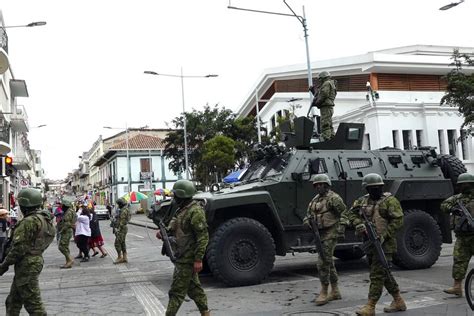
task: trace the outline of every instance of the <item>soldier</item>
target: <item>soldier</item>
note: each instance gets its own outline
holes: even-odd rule
[[[73,235],[73,231],[77,217],[77,216],[72,206],[72,202],[66,198],[62,198],[61,203],[61,208],[63,212],[57,228],[59,235],[59,241],[58,248],[61,253],[65,256],[66,261],[65,265],[61,266],[62,269],[67,269],[72,267],[74,261],[70,254],[69,246],[71,238]]]
[[[308,226],[311,217],[315,217],[317,220],[318,227],[324,253],[325,260],[322,260],[321,256],[318,257],[317,265],[321,286],[321,290],[319,296],[315,299],[316,305],[324,305],[329,301],[342,299],[338,286],[338,276],[334,265],[333,256],[334,250],[337,243],[340,217],[342,213],[347,209],[341,197],[336,193],[330,190],[331,182],[329,178],[326,174],[319,174],[312,177],[313,185],[316,190],[317,194],[309,204],[306,216],[303,223]],[[330,282],[331,284],[331,292],[328,297],[328,288]]]
[[[372,173],[364,176],[362,186],[366,188],[368,194],[363,196],[356,200],[350,210],[343,214],[356,229],[358,235],[366,235],[366,228],[363,217],[359,211],[365,213],[369,221],[373,223],[378,236],[380,239],[387,261],[391,261],[393,253],[395,253],[397,244],[396,239],[396,235],[403,223],[403,211],[398,200],[388,192],[383,192],[384,183],[380,175]],[[369,251],[367,255],[370,267],[370,282],[368,299],[368,303],[355,313],[366,316],[371,315],[375,315],[375,306],[381,295],[384,286],[393,297],[393,301],[389,307],[384,308],[384,312],[388,313],[392,312],[403,311],[407,309],[406,305],[400,294],[399,287],[390,271],[386,271],[382,265],[375,251]]]
[[[128,227],[127,225],[131,218],[131,214],[129,209],[127,206],[127,202],[122,197],[117,200],[118,209],[119,207],[118,213],[118,217],[115,221],[114,225],[115,233],[115,241],[114,245],[118,255],[117,259],[113,264],[127,263],[128,261],[126,247],[126,236],[128,231]]]
[[[202,269],[203,265],[202,262],[209,239],[206,218],[204,210],[200,204],[192,199],[196,191],[194,184],[188,180],[178,180],[173,187],[174,199],[178,206],[176,211],[168,226],[171,235],[175,237],[176,241],[173,247],[176,258],[173,280],[169,293],[169,301],[166,312],[166,316],[176,315],[180,306],[185,298],[186,294],[194,301],[202,316],[210,316],[208,308],[206,295],[201,285],[198,274]],[[157,238],[161,239],[161,232],[157,231]]]
[[[446,293],[462,297],[462,281],[464,278],[471,258],[474,254],[474,228],[464,224],[462,221],[463,214],[453,213],[452,222],[456,238],[453,253],[453,261],[452,276],[454,280],[454,286],[443,291]],[[466,173],[464,173],[458,176],[456,185],[459,193],[445,200],[441,205],[441,209],[443,212],[450,213],[456,205],[458,201],[462,203],[470,213],[474,217],[474,175]]]
[[[3,275],[8,269],[10,265],[14,265],[15,274],[11,288],[5,303],[7,315],[19,315],[23,305],[29,314],[34,315],[47,315],[41,299],[39,284],[39,275],[42,270],[44,261],[43,260],[42,254],[48,247],[55,237],[55,232],[52,215],[47,211],[39,209],[43,203],[40,191],[29,188],[21,190],[18,196],[18,201],[21,210],[24,215],[23,219],[17,223],[7,255],[0,267],[0,275]]]
[[[321,141],[325,141],[333,138],[335,134],[333,128],[332,122],[332,118],[334,111],[334,102],[337,92],[335,81],[331,79],[330,73],[326,71],[322,71],[318,76],[319,82],[319,87],[311,106],[316,106],[320,111],[321,133]],[[310,90],[314,89],[311,86]]]

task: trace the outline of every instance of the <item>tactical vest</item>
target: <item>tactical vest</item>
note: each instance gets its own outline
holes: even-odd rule
[[[35,239],[32,242],[31,249],[30,247],[29,254],[32,255],[41,255],[45,251],[55,238],[56,232],[52,220],[49,215],[46,211],[40,211],[32,215],[32,216],[36,218],[40,221],[40,229],[39,229]]]
[[[173,248],[176,258],[178,258],[182,255],[188,250],[189,246],[192,242],[193,235],[191,231],[185,231],[184,227],[185,223],[184,221],[186,217],[187,211],[198,203],[197,201],[193,201],[181,209],[179,209],[174,217],[169,224],[172,236],[175,238],[175,243],[171,244]]]
[[[326,196],[322,197],[318,194],[311,202],[311,209],[315,216],[318,224],[318,229],[323,229],[328,228],[334,226],[338,222],[338,218],[329,210],[328,205],[328,200],[333,197],[335,193],[331,191],[329,191]]]
[[[374,204],[368,204],[369,199],[368,195],[364,196],[364,199],[361,206],[361,210],[365,213],[369,220],[373,222],[375,226],[377,234],[380,236],[384,235],[386,231],[388,226],[388,220],[381,216],[380,211],[380,206],[387,198],[391,196],[390,192],[385,192],[379,200]]]
[[[451,218],[451,226],[455,233],[467,233],[470,235],[474,233],[474,229],[469,226],[466,219],[465,221],[462,216],[454,216],[454,214]],[[465,198],[464,199],[460,198],[464,205],[471,215],[473,218],[474,216],[474,199],[469,200]]]

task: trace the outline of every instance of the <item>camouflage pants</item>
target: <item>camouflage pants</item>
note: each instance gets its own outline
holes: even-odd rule
[[[126,226],[125,226],[115,233],[115,241],[114,245],[117,252],[119,254],[122,252],[126,253],[126,236],[128,231],[128,227]]]
[[[453,262],[452,275],[455,280],[460,280],[464,279],[466,274],[471,257],[474,255],[474,236],[458,236],[454,245],[453,258],[454,264]]]
[[[67,231],[63,232],[60,236],[58,247],[59,251],[65,256],[66,260],[69,260],[70,256],[70,253],[69,246],[72,235],[72,229],[68,229]]]
[[[42,303],[39,285],[39,275],[43,266],[38,264],[33,264],[29,266],[25,264],[24,267],[15,267],[15,276],[12,283],[9,295],[7,296],[5,304],[6,308],[6,315],[13,316],[19,315],[23,305],[30,315],[47,315],[46,311]]]
[[[338,277],[337,272],[334,265],[333,255],[335,247],[337,243],[337,239],[328,239],[322,241],[323,250],[325,258],[324,262],[319,255],[317,263],[318,272],[321,283],[326,285],[330,283],[338,283]]]
[[[397,283],[393,277],[390,272],[391,278],[388,277],[387,273],[378,259],[377,255],[373,254],[369,254],[368,256],[370,268],[370,282],[368,298],[373,300],[378,301],[382,294],[384,286],[390,294],[393,294],[400,291]],[[386,254],[387,261],[391,262],[391,254]]]
[[[168,294],[169,294],[169,301],[166,312],[166,316],[176,315],[186,295],[187,294],[195,303],[200,311],[203,312],[208,310],[207,299],[206,295],[200,283],[198,274],[193,272],[193,264],[176,263],[174,271],[172,284]]]
[[[334,137],[335,135],[334,131],[333,130],[332,118],[334,110],[335,109],[331,106],[326,106],[319,109],[321,117],[320,116],[321,128],[321,140],[328,140]]]

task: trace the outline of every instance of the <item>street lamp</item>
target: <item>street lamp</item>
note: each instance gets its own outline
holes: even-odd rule
[[[440,10],[444,10],[442,11],[450,9],[464,2],[464,0],[459,0],[461,1],[451,3],[443,6],[440,8],[438,9]]]
[[[40,21],[38,22],[32,22],[28,24],[24,25],[5,26],[0,26],[0,28],[6,29],[7,28],[15,28],[26,27],[30,27],[43,26],[47,24],[45,21]]]
[[[180,75],[158,73],[154,71],[144,71],[144,74],[154,75],[158,76],[175,77],[179,77],[181,80],[182,107],[183,109],[183,125],[184,141],[185,171],[186,179],[189,180],[189,168],[188,157],[187,134],[187,129],[185,108],[184,85],[184,78],[214,78],[219,76],[217,74],[199,75],[183,75],[183,69],[181,66],[181,71]]]

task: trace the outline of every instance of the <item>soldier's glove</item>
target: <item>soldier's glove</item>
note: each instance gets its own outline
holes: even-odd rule
[[[366,227],[364,223],[360,223],[362,224],[358,224],[355,228],[356,230],[356,234],[360,236],[363,235],[367,232]]]
[[[0,276],[1,276],[8,271],[9,267],[7,266],[0,265]]]

